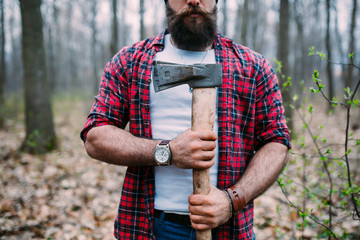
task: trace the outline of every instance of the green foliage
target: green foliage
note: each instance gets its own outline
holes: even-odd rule
[[[349,131],[351,116],[356,121],[357,115],[350,115],[351,109],[360,107],[360,100],[354,97],[360,89],[352,89],[348,87],[344,89],[344,99],[334,97],[330,100],[326,95],[326,85],[321,81],[319,71],[314,70],[312,77],[314,86],[310,88],[310,93],[320,96],[339,110],[334,109],[320,122],[313,120],[318,118],[322,106],[313,102],[309,103],[298,95],[294,95],[292,100],[300,105],[292,104],[301,121],[302,128],[296,134],[297,138],[293,140],[294,148],[291,155],[296,159],[289,161],[288,167],[278,179],[278,184],[287,198],[290,207],[297,210],[300,220],[294,223],[299,232],[307,228],[314,228],[318,232],[317,239],[353,239],[358,238],[360,234],[352,233],[353,229],[347,228],[342,229],[342,221],[360,221],[360,202],[359,198],[360,194],[359,180],[355,170],[359,165],[356,160],[351,162],[350,158],[356,158],[360,152],[360,138]],[[309,56],[318,56],[326,61],[326,55],[312,47],[309,50]],[[339,118],[341,126],[327,126],[327,122],[341,114],[345,114]],[[330,130],[337,133],[333,137],[325,136]],[[282,87],[293,87],[287,81]],[[353,59],[355,54],[351,53],[348,58]],[[354,66],[358,69],[352,62],[348,67]],[[279,69],[283,67],[279,62]]]
[[[274,60],[276,64],[276,73],[281,73],[282,71],[283,66],[281,61],[280,61],[275,58]]]
[[[323,53],[319,51],[315,51],[315,47],[313,46],[309,49],[309,53],[308,56],[312,56],[316,55],[320,57],[321,57],[321,59],[325,61],[326,59],[326,55]]]

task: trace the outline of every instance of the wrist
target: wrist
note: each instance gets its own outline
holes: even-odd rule
[[[231,200],[232,206],[232,214],[235,215],[239,214],[240,211],[246,206],[247,202],[245,197],[245,193],[243,189],[234,185],[234,186],[231,187],[226,189],[226,191],[228,194]]]
[[[153,154],[155,160],[158,166],[167,166],[171,165],[171,153],[170,146],[169,144],[170,140],[162,140],[156,147]]]
[[[223,191],[225,194],[229,202],[229,219],[232,217],[233,213],[233,204],[230,196],[228,192],[226,191],[228,190],[223,190]]]

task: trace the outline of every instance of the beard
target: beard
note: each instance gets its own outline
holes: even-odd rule
[[[208,11],[200,7],[195,5],[191,5],[183,11],[177,14],[170,6],[167,2],[166,7],[166,17],[168,26],[168,30],[171,35],[172,39],[177,47],[184,50],[197,51],[205,50],[207,48],[212,44],[215,38],[217,29],[216,25],[217,15],[217,7],[215,6],[211,12]],[[203,19],[187,17],[192,14],[198,14]]]

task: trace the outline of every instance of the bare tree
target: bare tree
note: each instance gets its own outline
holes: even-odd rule
[[[119,35],[118,30],[118,26],[117,7],[117,0],[111,0],[112,19],[111,34],[111,42],[110,47],[111,55],[114,55],[118,50],[118,41]]]
[[[97,10],[97,0],[91,0],[90,4],[90,11],[91,17],[90,21],[91,35],[91,47],[92,65],[94,83],[93,85],[94,93],[97,93],[99,88],[99,83],[98,76],[97,71],[98,73],[97,62],[97,50],[96,52],[97,44],[97,26],[96,22]]]
[[[140,8],[139,6],[140,23],[140,40],[142,40],[146,38],[145,29],[144,20],[145,8],[145,4],[144,0],[139,0],[139,4]]]
[[[350,34],[348,49],[349,54],[353,54],[355,51],[355,34],[356,28],[357,4],[357,0],[353,0],[353,4],[350,30],[349,34]],[[350,87],[351,89],[353,82],[352,84],[353,74],[353,67],[348,67],[347,75],[345,79],[345,87]]]
[[[297,46],[293,46],[294,55],[295,59],[293,67],[295,71],[292,71],[293,75],[296,76],[295,83],[293,84],[299,84],[300,81],[305,79],[306,67],[306,59],[307,53],[305,35],[304,30],[305,20],[306,20],[304,16],[305,15],[306,7],[304,1],[294,0],[293,7],[294,16],[297,29],[296,35],[296,39],[293,43]],[[300,90],[297,92],[301,94],[301,88],[294,88]]]
[[[290,15],[289,0],[280,0],[280,18],[278,35],[278,39],[277,56],[278,60],[282,62],[282,75],[279,80],[281,85],[286,83],[290,73],[289,68],[289,62],[288,57],[289,59],[290,46],[289,48],[290,41],[290,37],[289,32],[290,28],[289,25],[290,19]],[[286,114],[287,118],[291,120],[287,122],[290,129],[294,128],[293,127],[292,120],[292,114],[291,101],[292,103],[290,88],[282,92]]]
[[[49,83],[51,93],[55,92],[57,81],[57,70],[56,65],[57,57],[56,44],[58,40],[57,35],[59,33],[58,24],[58,13],[59,11],[56,5],[56,0],[52,0],[46,8],[47,10],[44,15],[44,19],[45,30],[46,28],[45,35],[45,44],[47,56],[48,71],[47,71],[49,79],[48,81]],[[47,40],[46,38],[47,35]]]
[[[125,19],[126,19],[126,9],[127,7],[126,0],[120,0],[120,23],[121,23],[119,27],[120,37],[120,47],[122,47],[125,45],[126,45],[129,34],[127,33],[128,27],[127,27]]]
[[[42,0],[20,0],[20,4],[22,21],[22,43],[24,74],[25,98],[26,136],[22,146],[22,150],[33,153],[43,153],[53,149],[57,146],[54,128],[52,110],[50,100],[49,87],[48,83],[45,56],[43,30],[43,21],[41,11]]]
[[[241,36],[241,44],[246,45],[247,45],[247,29],[249,22],[249,0],[244,0],[243,7],[243,9],[242,18],[239,17],[239,19],[242,19]],[[239,14],[238,16],[240,16]]]
[[[222,32],[225,35],[227,35],[228,29],[228,15],[227,0],[223,0],[222,6],[223,4],[223,11],[222,9],[223,15]]]
[[[325,40],[328,59],[328,60],[332,60],[332,56],[331,39],[331,6],[332,1],[330,0],[326,0],[326,14],[327,12],[326,19],[326,26],[327,24],[326,31],[326,36]],[[326,70],[328,78],[328,82],[329,90],[328,94],[331,100],[335,95],[334,86],[334,80],[332,65],[329,61],[327,63]]]
[[[5,35],[4,14],[4,5],[3,0],[0,0],[0,127],[1,129],[4,125],[4,120],[5,122],[4,115],[4,105],[5,99],[4,92],[6,81],[6,72],[5,51]]]

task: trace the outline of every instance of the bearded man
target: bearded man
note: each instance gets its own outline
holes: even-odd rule
[[[253,200],[262,193],[272,184],[287,162],[288,150],[291,146],[289,133],[286,123],[278,81],[268,61],[259,54],[241,45],[237,44],[217,31],[216,25],[217,11],[217,1],[213,0],[165,0],[168,29],[156,37],[150,38],[122,49],[107,63],[101,81],[99,93],[96,97],[89,116],[81,135],[88,153],[93,158],[112,164],[128,166],[114,229],[116,239],[195,239],[195,230],[212,229],[213,239],[255,239],[253,228]],[[222,65],[222,86],[217,88],[217,115],[213,131],[191,131],[191,89],[185,84],[156,94],[152,82],[152,65],[155,60],[184,64],[201,63],[199,64],[218,63]],[[209,195],[200,195],[192,194],[192,169],[207,169],[210,168],[210,178],[211,188]],[[160,148],[167,152],[169,157],[164,161],[153,153]],[[129,122],[129,132],[123,130]]]

